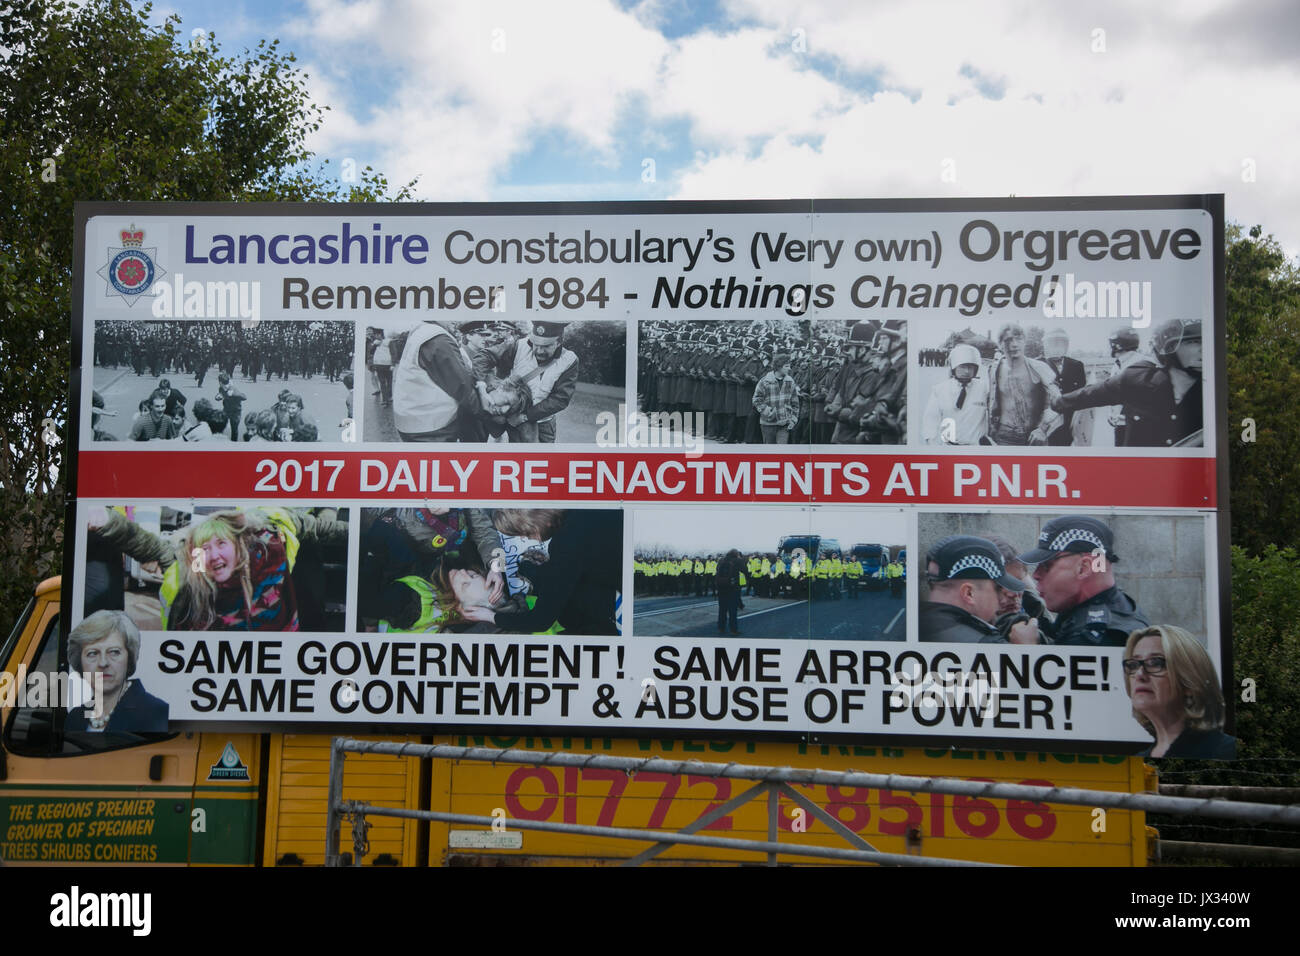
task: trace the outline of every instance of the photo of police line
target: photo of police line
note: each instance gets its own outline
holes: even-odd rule
[[[689,423],[702,414],[704,440],[725,444],[900,444],[906,441],[907,350],[906,323],[899,321],[767,319],[750,321],[720,320],[644,320],[638,323],[638,409],[643,413],[676,416]]]
[[[350,322],[265,321],[250,324],[237,320],[196,320],[97,321],[94,327],[91,423],[93,441],[202,443],[227,442],[305,442],[351,440],[354,328]]]
[[[598,431],[597,418],[604,412],[615,416],[625,400],[626,328],[623,322],[584,321],[428,320],[421,322],[401,321],[365,329],[365,363],[368,393],[365,397],[364,440],[368,442],[410,442],[595,443]]]
[[[960,445],[1118,447],[1201,447],[1203,443],[1202,321],[1173,318],[1142,329],[1088,320],[1061,325],[1010,322],[981,329],[940,327],[926,323],[917,328],[918,394],[925,396],[919,436],[925,444]]]
[[[1204,594],[1204,518],[1124,515],[1103,519],[1087,515],[925,514],[919,515],[922,578],[917,620],[920,641],[934,643],[1042,645],[1122,649],[1123,679],[1135,719],[1154,737],[1144,756],[1233,759],[1236,740],[1223,732],[1225,709],[1221,679],[1207,648],[1208,611]],[[1127,557],[1122,561],[1117,551],[1122,545]]]
[[[876,514],[836,510],[805,511],[776,508],[725,509],[695,508],[677,512],[645,509],[634,512],[634,633],[638,636],[702,636],[866,640],[905,640],[906,555],[903,520],[897,512]]]
[[[356,630],[372,632],[427,633],[618,635],[622,630],[623,513],[617,509],[467,508],[430,501],[421,507],[361,508],[361,535]]]

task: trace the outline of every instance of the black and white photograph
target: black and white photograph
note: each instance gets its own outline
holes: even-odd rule
[[[647,509],[634,512],[634,634],[638,636],[729,636],[758,639],[906,640],[906,553],[905,522],[901,512],[827,509],[762,509],[699,509],[686,513]]]
[[[284,505],[268,502],[253,505],[195,506],[180,501],[147,504],[93,505],[84,512],[86,533],[84,616],[103,610],[124,611],[140,630],[269,631],[341,632],[345,625],[349,508]]]
[[[354,441],[352,418],[354,324],[342,321],[261,321],[251,324],[236,320],[174,320],[102,321],[95,323],[93,385],[91,414],[93,441],[173,441],[178,443]]]
[[[1102,448],[1201,447],[1203,443],[1202,322],[1193,320],[1154,321],[1144,328],[1095,321],[968,324],[959,329],[924,322],[917,333],[917,400],[922,403],[918,440],[933,445],[1066,446]]]
[[[757,320],[642,321],[638,325],[638,409],[648,422],[667,421],[687,432],[697,444],[808,444],[809,321],[805,319],[784,318]]]
[[[542,444],[593,444],[599,440],[602,422],[616,418],[626,402],[626,325],[620,321],[561,321],[548,318],[523,321],[491,320],[402,321],[366,327],[364,440],[368,442],[479,442]]]
[[[615,636],[621,633],[623,514],[619,509],[475,508],[431,501],[422,507],[364,508],[361,512],[361,559],[356,630],[366,632],[557,634]]]
[[[641,321],[638,330],[638,406],[643,415],[660,416],[689,431],[702,444],[902,444],[906,434],[906,329],[903,321],[765,319],[757,320]]]

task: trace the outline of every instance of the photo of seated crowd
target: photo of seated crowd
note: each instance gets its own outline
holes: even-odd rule
[[[163,503],[89,507],[86,517],[87,538],[83,613],[88,617],[101,610],[124,611],[140,630],[299,631],[341,632],[345,625],[344,596],[347,592],[348,508],[284,506],[266,502],[253,506],[198,506]]]
[[[246,328],[242,321],[141,320],[96,322],[91,424],[94,441],[260,442],[305,442],[351,440],[354,326],[348,322],[264,321]]]
[[[906,436],[906,334],[904,321],[762,319],[750,321],[716,320],[652,320],[638,323],[638,407],[641,412],[679,417],[684,423],[703,421],[704,440],[733,444],[901,444]]]
[[[1125,685],[1135,718],[1155,739],[1142,755],[1229,759],[1235,755],[1235,739],[1223,732],[1225,711],[1220,677],[1208,649],[1205,585],[1205,518],[1198,516],[1109,515],[1104,519],[1083,515],[920,514],[919,525],[923,578],[917,615],[921,642],[1054,645],[1062,647],[1112,648],[1121,653]]]
[[[431,502],[422,507],[363,508],[357,630],[374,632],[617,635],[621,633],[623,515],[618,509],[466,508]]]
[[[648,510],[636,512],[634,564],[634,632],[639,636],[734,636],[905,640],[906,550],[898,541],[903,540],[903,520],[897,513],[869,515],[858,512],[816,511],[812,531],[790,531],[809,524],[808,512],[765,509],[761,511],[701,510],[684,515]]]
[[[1090,320],[1061,325],[1011,322],[974,330],[968,325],[959,331],[926,323],[918,333],[918,396],[925,396],[919,438],[927,444],[1110,447],[1201,447],[1203,443],[1202,349],[1200,320],[1173,319],[1141,329]]]
[[[401,321],[366,329],[365,362],[369,387],[365,399],[364,439],[368,442],[440,442],[595,443],[601,413],[616,414],[626,399],[626,327],[622,322],[585,321],[429,320],[421,322]]]

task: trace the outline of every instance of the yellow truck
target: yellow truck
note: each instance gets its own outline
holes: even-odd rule
[[[42,583],[0,650],[0,859],[6,864],[286,866],[324,863],[330,736],[318,734],[226,732],[214,729],[156,734],[63,734],[66,711],[38,693],[31,676],[66,673],[59,636],[60,578]],[[343,799],[474,816],[669,830],[684,828],[741,791],[730,779],[590,769],[352,755],[347,758]],[[1020,865],[1144,866],[1156,836],[1138,812],[812,785],[802,793],[879,851]],[[375,739],[783,766],[949,777],[1127,792],[1155,791],[1154,773],[1137,757],[682,739],[373,735]],[[453,824],[373,817],[363,865],[606,865],[630,858],[650,844],[518,829],[508,835]],[[781,841],[845,847],[841,836],[788,801],[781,802]],[[729,838],[763,840],[767,835],[767,804],[750,802],[701,831]],[[757,852],[678,845],[656,858],[655,863],[758,863],[765,857]],[[343,833],[342,848],[352,848],[351,832]]]

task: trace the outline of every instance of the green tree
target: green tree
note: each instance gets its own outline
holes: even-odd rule
[[[327,164],[314,164],[305,139],[320,126],[324,111],[310,102],[303,75],[273,39],[235,57],[224,56],[213,37],[190,38],[174,16],[158,27],[148,23],[150,6],[136,8],[124,0],[93,0],[79,7],[59,0],[18,0],[0,6],[0,34],[9,57],[0,61],[0,178],[4,215],[0,219],[0,534],[0,608],[11,621],[39,579],[59,571],[64,507],[62,439],[67,418],[74,238],[73,207],[76,201],[384,200],[409,198],[410,184],[390,197],[387,181],[367,167],[355,185],[345,187],[331,178]]]
[[[1286,256],[1272,236],[1264,237],[1258,225],[1246,234],[1236,225],[1229,227],[1226,252],[1228,440],[1232,542],[1257,555],[1271,544],[1284,548],[1300,539],[1300,497],[1294,491],[1300,484],[1300,364],[1300,270]]]
[[[1300,538],[1300,499],[1293,492],[1300,475],[1300,269],[1258,225],[1248,231],[1232,223],[1227,229],[1225,257],[1227,314],[1228,443],[1232,534],[1231,633],[1223,637],[1232,644],[1238,762],[1231,763],[1181,760],[1161,761],[1161,781],[1182,784],[1295,787],[1300,766],[1300,558],[1291,546]],[[1300,846],[1300,836],[1276,829],[1153,815],[1149,820],[1166,839],[1223,843]]]

